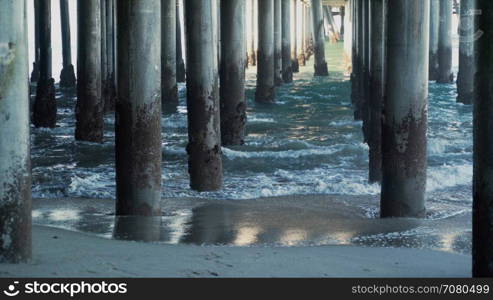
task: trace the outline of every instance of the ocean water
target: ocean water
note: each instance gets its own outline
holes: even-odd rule
[[[218,192],[196,193],[189,188],[186,151],[187,137],[185,86],[180,84],[180,102],[177,112],[164,114],[162,119],[163,131],[163,154],[162,197],[195,197],[225,199],[248,199],[262,197],[304,194],[376,195],[381,191],[379,185],[367,183],[368,165],[368,146],[362,142],[361,122],[354,121],[350,101],[350,83],[339,58],[342,50],[340,45],[329,45],[327,52],[330,74],[329,78],[313,78],[311,65],[302,68],[301,72],[295,75],[294,83],[280,87],[277,92],[277,104],[259,104],[254,102],[255,69],[247,70],[248,126],[245,146],[223,147],[224,173],[225,177],[224,188]],[[58,126],[54,129],[32,129],[33,184],[33,196],[37,198],[72,197],[115,198],[114,143],[114,115],[108,114],[105,119],[105,141],[102,145],[74,141],[74,117],[75,97],[73,93],[58,93]],[[472,107],[456,103],[456,84],[438,84],[431,82],[429,96],[428,167],[427,197],[430,205],[444,202],[461,203],[464,209],[470,209],[472,168]]]
[[[464,253],[470,253],[470,230],[472,170],[472,107],[456,103],[456,84],[437,84],[430,81],[429,102],[427,200],[427,214],[425,223],[414,224],[377,222],[380,185],[368,183],[368,146],[362,142],[361,122],[354,121],[350,97],[350,83],[341,63],[342,44],[328,45],[327,54],[330,76],[326,78],[314,78],[312,61],[296,75],[293,84],[284,85],[277,90],[277,102],[273,104],[259,104],[254,102],[256,76],[254,67],[247,70],[248,121],[246,142],[244,146],[223,147],[224,187],[221,191],[201,193],[190,190],[187,169],[187,114],[184,84],[180,84],[180,102],[176,112],[164,114],[162,118],[163,138],[162,193],[167,221],[167,230],[174,232],[176,238],[162,239],[170,243],[191,241],[200,244],[211,242],[202,238],[192,239],[190,231],[181,239],[176,237],[190,229],[191,223],[215,232],[233,226],[226,222],[218,224],[217,218],[236,219],[240,223],[250,220],[267,220],[271,229],[275,231],[294,222],[309,232],[324,232],[315,238],[309,234],[304,234],[294,243],[277,237],[255,240],[251,243],[277,243],[288,246],[308,243],[323,244],[348,244],[376,246],[420,247]],[[33,217],[34,223],[92,232],[111,238],[113,229],[112,213],[115,194],[114,136],[114,115],[108,114],[105,118],[105,140],[103,145],[74,141],[75,120],[74,115],[75,93],[57,91],[58,125],[55,129],[32,129],[33,198],[37,198]],[[294,202],[296,207],[310,210],[319,202],[326,215],[304,217],[318,219],[305,226],[296,221],[297,217],[282,219],[293,213],[292,207],[283,208],[284,216],[278,211],[266,208],[272,214],[265,214],[256,206],[246,209],[228,208],[231,203],[252,203],[255,198],[306,195],[306,204],[302,198]],[[336,233],[326,231],[336,223],[326,224],[323,220],[333,218],[329,203],[341,204],[360,218],[356,221],[347,215],[337,217]],[[78,199],[91,199],[91,208],[80,209]],[[325,196],[333,200],[312,200],[308,195]],[[215,201],[225,201],[214,209],[208,209]],[[216,240],[211,243],[236,244],[232,241]],[[216,210],[228,212],[228,217],[219,214]],[[180,199],[197,199],[191,202],[187,200],[179,205]],[[201,208],[195,206],[199,202],[206,206]],[[454,59],[456,72],[457,54]],[[366,220],[375,220],[371,225]]]

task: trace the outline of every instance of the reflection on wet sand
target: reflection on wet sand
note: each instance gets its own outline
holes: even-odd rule
[[[470,212],[439,219],[387,219],[369,218],[365,208],[371,203],[377,205],[376,200],[368,197],[342,196],[295,196],[238,201],[195,199],[163,199],[163,217],[113,217],[113,201],[82,199],[41,200],[34,202],[33,219],[36,224],[53,226],[95,234],[107,238],[176,244],[219,245],[247,246],[258,245],[296,246],[305,245],[350,245],[392,247],[425,248],[461,253],[470,253]]]

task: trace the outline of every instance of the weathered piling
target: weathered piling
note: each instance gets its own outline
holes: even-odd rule
[[[253,48],[255,56],[255,65],[259,64],[258,63],[258,52],[259,34],[258,13],[259,5],[259,1],[261,0],[253,0]]]
[[[364,141],[367,142],[367,113],[366,106],[368,98],[368,88],[369,90],[368,74],[369,36],[369,0],[359,0],[357,3],[357,31],[356,36],[358,40],[356,44],[358,48],[356,57],[357,61],[355,72],[356,72],[355,78],[357,81],[355,88],[357,89],[354,99],[354,116],[355,120],[363,120],[363,127]]]
[[[33,69],[31,73],[30,81],[34,83],[38,81],[39,79],[39,58],[40,54],[39,43],[39,17],[40,19],[39,13],[40,15],[39,2],[36,0],[32,2],[34,2],[34,37],[35,41],[34,50],[35,60],[33,63]]]
[[[473,100],[475,67],[474,62],[475,55],[474,48],[474,42],[477,37],[476,32],[477,30],[475,24],[475,7],[476,0],[462,0],[460,7],[460,19],[459,36],[460,40],[459,51],[459,68],[457,80],[457,88],[458,94],[457,101],[466,104],[472,104]]]
[[[214,55],[216,58],[215,62],[216,66],[216,70],[219,70],[220,63],[221,59],[220,46],[220,6],[219,4],[220,0],[211,0],[212,2],[212,16],[213,38],[213,42],[215,46],[214,49]]]
[[[298,26],[297,9],[297,4],[298,0],[291,0],[291,20],[290,24],[291,30],[291,53],[292,67],[292,71],[295,73],[299,72],[298,54],[298,47],[297,43],[298,39],[297,26]]]
[[[35,101],[33,106],[32,119],[32,123],[37,127],[45,127],[54,128],[56,124],[56,112],[57,112],[55,96],[55,82],[52,76],[52,60],[51,37],[51,0],[37,0],[39,8],[39,45],[40,49],[39,66],[40,77],[38,81]]]
[[[282,71],[283,81],[286,83],[291,83],[293,79],[292,63],[291,58],[291,29],[290,31],[291,23],[291,0],[282,0]]]
[[[438,74],[438,57],[439,39],[440,17],[440,0],[430,0],[430,30],[429,37],[430,35],[429,48],[429,80],[437,80]]]
[[[345,6],[341,6],[339,9],[339,12],[341,20],[340,35],[340,39],[345,40],[345,33],[346,27],[345,29],[346,19],[346,10]]]
[[[255,100],[258,102],[275,102],[275,87],[274,64],[274,0],[261,0],[259,3],[259,15],[258,19],[259,29],[259,35],[258,64],[257,83],[256,87]]]
[[[281,4],[282,0],[274,0],[274,76],[275,84],[278,86],[282,85],[283,81],[282,76],[282,6]]]
[[[386,30],[386,6],[387,0],[373,0],[370,5],[371,23],[371,39],[372,46],[370,49],[370,86],[368,132],[369,158],[369,182],[381,182],[381,171],[382,151],[381,147],[382,141],[382,114],[384,98],[385,80],[385,64]]]
[[[362,36],[362,15],[362,0],[353,0],[352,6],[353,12],[353,32],[352,41],[353,39],[352,48],[352,62],[351,85],[351,100],[353,107],[355,120],[361,120],[361,114],[358,106],[360,95],[360,78],[362,75],[361,47],[360,45],[362,41],[361,34]]]
[[[107,86],[108,72],[108,68],[107,59],[108,61],[107,52],[107,42],[106,17],[106,5],[109,0],[100,0],[100,31],[101,29],[100,38],[100,49],[101,53],[100,57],[101,61],[100,74],[101,72],[100,80],[101,78],[101,96],[103,99],[103,104],[105,108],[108,101]]]
[[[161,48],[162,52],[161,56],[162,62],[162,70],[161,74],[162,78],[161,82],[162,86],[162,103],[163,107],[167,103],[175,105],[179,102],[178,96],[177,79],[176,48],[177,50],[176,26],[177,22],[176,17],[176,0],[161,0],[161,32],[162,36],[161,41]]]
[[[105,31],[106,33],[105,44],[106,42],[106,80],[104,89],[105,97],[104,108],[105,112],[114,111],[115,107],[116,96],[115,65],[115,0],[106,0],[105,2],[106,6],[105,10],[106,14],[104,21],[106,25]]]
[[[400,0],[398,1],[388,1],[388,25],[386,62],[387,66],[385,97],[382,133],[382,170],[381,217],[425,217],[425,198],[427,155],[426,148],[428,80],[429,22],[429,1]]]
[[[306,5],[301,5],[301,15],[300,13],[301,18],[301,22],[300,43],[300,50],[298,56],[298,62],[300,66],[306,66],[306,21],[307,23],[306,16]]]
[[[315,76],[328,76],[328,69],[327,64],[325,60],[325,42],[324,38],[323,17],[322,7],[321,0],[312,0],[311,4],[312,6],[313,29],[314,51],[314,62]]]
[[[360,88],[360,96],[358,106],[359,114],[363,123],[362,131],[363,129],[364,142],[368,143],[369,135],[369,116],[370,80],[369,76],[370,60],[370,46],[371,42],[370,37],[370,0],[363,0],[362,9],[362,27],[361,56],[361,62],[362,74],[360,78],[361,81],[359,86]]]
[[[493,171],[493,149],[491,141],[493,136],[493,40],[493,1],[487,0],[477,0],[477,9],[482,12],[477,17],[478,27],[481,31],[481,37],[476,40],[477,54],[475,83],[474,106],[474,150],[473,191],[473,220],[472,255],[473,259],[472,268],[474,277],[493,277],[493,181],[492,177]]]
[[[305,54],[306,60],[310,60],[310,59],[313,54],[313,30],[312,13],[312,9],[308,7],[305,9],[307,24],[306,29],[305,40],[306,38],[305,44],[306,48],[305,50]]]
[[[118,88],[116,108],[115,142],[116,178],[117,192],[116,215],[151,216],[161,216],[161,203],[161,97],[161,26],[155,26],[161,22],[161,0],[128,0],[117,1],[118,39],[117,45],[118,53]],[[142,58],[147,62],[142,64]]]
[[[222,56],[220,68],[220,109],[221,131],[221,139],[223,145],[240,145],[244,144],[246,121],[247,117],[246,112],[245,85],[245,68],[246,62],[245,51],[246,47],[244,35],[245,13],[245,0],[228,0],[226,1],[221,1],[221,52]]]
[[[101,2],[98,0],[78,0],[78,27],[77,80],[76,128],[75,133],[76,140],[100,143],[103,141],[104,109],[104,100],[102,96],[101,63]]]
[[[27,14],[26,1],[0,1],[0,134],[1,138],[0,143],[0,263],[18,263],[28,261],[31,257],[31,183],[29,114],[28,57]]]
[[[62,41],[62,46],[63,66],[60,77],[60,87],[67,88],[72,88],[76,86],[76,81],[74,67],[72,63],[71,50],[70,25],[69,8],[69,4],[68,0],[60,0],[61,29]]]
[[[182,20],[180,10],[181,5],[183,0],[176,0],[176,6],[177,4],[176,13],[176,39],[177,37],[176,43],[176,47],[177,47],[176,51],[177,57],[176,61],[177,67],[177,82],[181,83],[186,81],[186,73],[185,64],[183,56],[183,51],[184,53],[182,42]]]
[[[331,6],[323,6],[323,13],[325,17],[323,18],[327,20],[327,30],[328,28],[327,34],[329,37],[331,42],[334,43],[338,42],[340,39],[340,34],[335,23]]]
[[[322,5],[322,13],[324,32],[324,38],[327,40],[329,40],[331,36],[330,35],[331,32],[329,31],[331,30],[329,22],[328,13],[327,15],[328,6],[326,5]]]
[[[253,12],[254,6],[253,2],[256,0],[246,0],[246,35],[247,53],[248,65],[253,66],[257,65],[256,64],[256,55],[254,45],[255,47],[254,38],[254,24],[256,21],[254,18],[254,14]]]
[[[454,75],[452,71],[452,8],[453,2],[449,0],[440,0],[440,21],[439,30],[438,53],[438,66],[436,82],[440,83],[452,83],[454,80]]]
[[[185,5],[185,13],[187,52],[187,98],[189,143],[187,147],[189,162],[190,185],[192,189],[199,191],[208,191],[220,189],[223,183],[220,123],[220,112],[218,82],[218,73],[215,56],[212,21],[212,6],[210,0],[186,0]],[[273,64],[270,69],[273,71]]]
[[[351,74],[352,68],[353,68],[352,63],[352,54],[353,32],[353,6],[354,4],[352,0],[347,2],[347,3],[344,9],[345,14],[344,23],[345,32],[343,37],[344,39],[344,49],[345,71],[346,74]]]

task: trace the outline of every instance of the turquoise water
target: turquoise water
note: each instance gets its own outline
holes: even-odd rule
[[[185,149],[187,142],[185,91],[184,85],[180,86],[180,104],[177,112],[163,115],[163,197],[194,197],[228,199],[247,199],[259,197],[305,194],[376,195],[381,191],[378,184],[367,184],[368,162],[368,148],[362,141],[361,122],[354,122],[350,100],[350,84],[348,76],[344,74],[341,56],[343,44],[329,45],[327,52],[328,62],[331,75],[327,78],[314,78],[312,66],[302,67],[301,72],[295,75],[295,82],[277,89],[277,104],[258,104],[253,101],[255,85],[255,69],[248,69],[247,76],[248,120],[246,145],[242,146],[223,148],[225,180],[223,189],[217,192],[199,193],[190,190]],[[32,129],[33,183],[33,197],[40,198],[71,197],[115,198],[114,146],[113,115],[108,115],[105,120],[105,141],[102,145],[74,141],[74,95],[58,93],[58,127],[54,129]],[[428,181],[428,206],[434,215],[429,217],[443,216],[470,211],[471,201],[472,154],[472,108],[455,102],[456,92],[455,84],[442,85],[430,83],[428,147],[429,158]],[[368,209],[368,216],[376,216],[375,207]],[[447,208],[439,209],[442,204],[447,204]]]

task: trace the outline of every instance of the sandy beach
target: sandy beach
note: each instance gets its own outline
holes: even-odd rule
[[[33,226],[33,259],[31,263],[18,265],[1,265],[0,276],[5,277],[192,277],[470,277],[471,256],[428,250],[339,246],[289,247],[263,247],[257,246],[245,247],[174,245],[109,240],[81,233],[39,226]]]
[[[470,213],[435,219],[431,210],[427,219],[381,219],[369,216],[364,208],[379,203],[372,197],[354,197],[331,195],[302,195],[245,200],[181,199],[163,199],[163,216],[159,222],[151,222],[140,228],[132,222],[115,222],[113,200],[89,199],[39,199],[34,201],[33,218],[33,259],[31,263],[18,265],[0,265],[0,277],[378,277],[471,277],[470,237],[466,229],[470,221]],[[123,231],[151,238],[155,232],[155,242],[138,242],[113,239],[117,227],[124,225]]]

